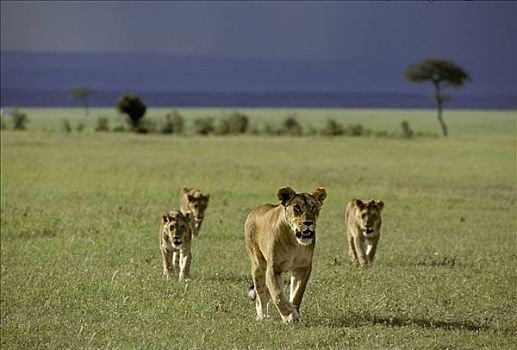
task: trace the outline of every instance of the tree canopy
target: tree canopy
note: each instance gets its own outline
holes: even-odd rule
[[[128,94],[121,97],[116,106],[120,112],[129,116],[133,129],[137,130],[140,124],[140,120],[144,115],[147,108],[143,101],[137,95]]]
[[[442,88],[447,86],[458,87],[463,86],[464,82],[471,79],[469,74],[460,66],[451,61],[442,59],[428,59],[419,63],[411,65],[406,69],[405,74],[406,79],[412,82],[418,83],[427,82],[431,82],[435,89],[434,99],[437,103],[438,119],[442,128],[442,132],[445,137],[448,135],[448,130],[442,116],[443,104],[450,98],[442,92]]]

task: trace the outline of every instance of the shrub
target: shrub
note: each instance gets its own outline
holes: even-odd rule
[[[410,126],[408,122],[404,120],[403,122],[402,120],[401,126],[400,124],[402,131],[402,137],[405,138],[412,138],[414,135],[413,131]]]
[[[282,134],[286,134],[294,136],[299,136],[303,134],[303,128],[294,115],[291,115],[286,118],[282,124],[282,128],[281,130]]]
[[[244,114],[238,112],[234,112],[229,118],[228,121],[229,133],[234,134],[239,134],[246,133],[247,129],[248,129],[249,121],[248,117]]]
[[[196,118],[194,121],[194,126],[196,135],[197,134],[204,135],[208,135],[214,133],[215,130],[213,118],[209,117],[206,117],[202,118]]]
[[[351,124],[353,125],[348,125],[346,129],[344,130],[344,134],[350,136],[367,136],[371,134],[371,131],[363,127],[362,124]]]
[[[28,121],[27,115],[17,110],[15,110],[12,115],[12,119],[13,127],[14,130],[25,130],[26,128],[26,124]]]
[[[100,117],[97,119],[97,123],[95,128],[94,129],[95,131],[100,132],[106,132],[110,131],[109,126],[109,119],[105,117]]]
[[[219,124],[215,132],[218,135],[227,135],[231,133],[231,129],[230,122],[228,119],[221,119],[219,122]]]
[[[328,119],[323,130],[322,129],[322,134],[328,136],[335,136],[342,135],[346,132],[345,131],[342,125],[333,119]]]
[[[68,119],[64,119],[62,125],[62,129],[67,133],[71,133],[72,131],[72,127]]]
[[[81,132],[84,130],[85,126],[81,121],[80,123],[78,123],[76,127],[76,131],[80,133]]]
[[[165,123],[162,127],[161,131],[165,134],[183,134],[184,130],[184,120],[182,116],[176,111],[175,110],[171,116],[171,114],[167,114]]]
[[[151,119],[147,118],[142,118],[139,122],[138,126],[133,130],[136,132],[141,134],[154,133],[155,133],[157,129],[157,125],[155,121]]]

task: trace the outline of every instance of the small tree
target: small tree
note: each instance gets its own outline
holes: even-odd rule
[[[145,113],[147,108],[143,101],[139,97],[135,95],[128,94],[121,97],[119,101],[117,102],[116,107],[120,112],[129,116],[129,121],[131,126],[134,131],[139,131],[140,122]]]
[[[14,130],[25,130],[26,128],[26,124],[28,121],[27,115],[24,113],[17,110],[15,110],[12,115],[12,119],[13,127]]]
[[[283,133],[294,136],[301,136],[303,133],[303,128],[301,124],[297,120],[295,115],[289,115],[284,121],[282,124],[282,133]]]
[[[184,120],[182,116],[176,111],[174,111],[172,115],[170,113],[166,115],[165,119],[166,119],[165,123],[162,127],[162,133],[167,134],[176,134],[178,135],[183,133],[184,131]]]
[[[464,82],[471,79],[468,73],[461,67],[450,61],[441,59],[429,59],[420,63],[409,66],[406,71],[405,74],[406,79],[412,82],[420,83],[429,81],[433,84],[435,91],[434,99],[437,104],[438,119],[442,129],[443,136],[447,138],[448,132],[447,126],[445,123],[442,116],[443,104],[449,99],[448,96],[442,93],[442,89],[447,86],[458,87],[463,86]]]
[[[87,117],[89,114],[89,102],[88,100],[90,96],[96,92],[92,89],[87,87],[76,87],[74,88],[69,89],[69,94],[74,98],[79,101],[80,104],[84,106],[86,115]]]
[[[214,125],[214,121],[213,118],[209,117],[206,117],[202,118],[198,118],[194,119],[194,124],[195,132],[196,134],[205,135],[213,134],[216,129]]]
[[[345,131],[342,125],[333,119],[328,119],[324,128],[322,131],[322,134],[328,136],[332,136],[343,135]]]
[[[247,129],[248,129],[249,121],[248,117],[246,115],[239,112],[235,112],[229,117],[228,121],[229,127],[229,132],[233,134],[237,134],[246,133]]]

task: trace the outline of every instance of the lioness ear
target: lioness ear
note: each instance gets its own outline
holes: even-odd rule
[[[359,199],[354,199],[353,202],[354,205],[358,208],[362,210],[363,208],[364,210],[365,205],[366,204]]]
[[[384,204],[383,201],[376,201],[376,205],[379,210],[382,210],[384,208]]]
[[[168,222],[169,220],[169,216],[168,212],[162,212],[161,215],[162,219],[162,223],[164,224]]]
[[[296,194],[296,192],[290,187],[281,187],[277,192],[277,196],[281,203],[281,204],[285,206]]]
[[[322,203],[325,199],[327,197],[327,193],[324,187],[319,187],[313,191],[311,195],[317,200]]]

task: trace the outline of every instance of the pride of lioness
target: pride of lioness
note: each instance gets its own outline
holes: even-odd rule
[[[244,233],[247,250],[251,261],[251,270],[254,286],[256,307],[257,319],[269,318],[268,309],[268,303],[270,296],[285,323],[299,322],[300,305],[311,273],[313,255],[316,237],[316,224],[322,204],[327,195],[326,191],[323,187],[318,188],[311,193],[296,193],[290,186],[278,189],[277,196],[280,201],[279,205],[267,204],[258,207],[251,211],[246,220],[244,228]],[[280,275],[285,272],[291,272],[290,295],[287,301],[283,291],[283,281]]]
[[[204,215],[208,205],[210,195],[204,195],[199,189],[193,188],[184,188],[179,192],[180,208],[183,214],[191,213],[191,220],[193,231],[193,236],[198,237],[204,217]]]
[[[380,236],[381,222],[381,213],[384,207],[383,201],[354,199],[347,204],[345,211],[348,244],[349,248],[349,255],[354,263],[363,267],[370,266],[373,262]]]

